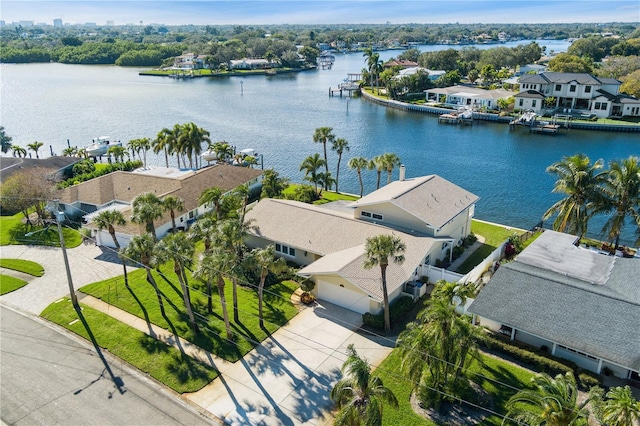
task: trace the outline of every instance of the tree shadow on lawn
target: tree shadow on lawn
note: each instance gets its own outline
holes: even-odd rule
[[[191,380],[202,380],[208,383],[209,379],[209,374],[202,364],[183,353],[178,354],[174,354],[171,356],[172,360],[168,367],[168,371],[176,377],[179,383],[183,384]]]
[[[167,278],[167,276],[161,271],[159,267],[158,266],[155,270],[158,274],[175,292],[181,299],[183,296],[182,290],[175,286],[173,282]]]
[[[8,230],[9,239],[12,244],[36,245],[47,246],[59,246],[59,236],[57,227],[50,225],[43,227],[36,225],[29,225],[25,223],[21,223]],[[27,236],[25,234],[29,233],[33,231],[33,235]]]

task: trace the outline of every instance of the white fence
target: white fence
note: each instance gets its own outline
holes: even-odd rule
[[[424,265],[422,268],[422,276],[427,277],[430,283],[434,283],[440,280],[444,280],[448,282],[459,282],[464,276],[460,274],[441,268],[429,265]]]
[[[463,277],[458,282],[466,283],[471,282],[475,283],[479,281],[484,273],[490,270],[493,272],[493,267],[494,263],[501,260],[503,256],[505,247],[509,240],[506,240],[488,256],[479,264],[472,270]]]

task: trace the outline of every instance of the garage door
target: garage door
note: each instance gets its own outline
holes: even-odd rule
[[[361,293],[350,290],[340,286],[327,283],[328,282],[318,281],[318,299],[326,301],[345,308],[362,314],[363,313],[369,312],[369,300],[368,296]]]

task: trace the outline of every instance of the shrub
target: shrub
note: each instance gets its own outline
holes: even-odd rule
[[[602,385],[602,381],[600,377],[594,373],[587,371],[582,371],[578,374],[577,379],[578,385],[580,390],[587,391],[593,387]]]
[[[456,259],[461,256],[464,251],[465,250],[463,246],[455,246],[453,249],[453,259]]]
[[[80,174],[74,174],[73,177],[63,181],[58,184],[58,189],[62,189],[72,185],[86,181],[116,171],[130,171],[142,166],[142,162],[138,160],[133,161],[128,161],[121,163],[116,163],[110,164],[103,168],[99,169],[94,169],[93,171]],[[79,169],[80,170],[84,169],[84,167]],[[87,160],[83,160],[82,163]]]
[[[393,302],[390,306],[389,312],[390,320],[392,323],[396,321],[413,308],[414,303],[412,297],[403,296]],[[384,314],[382,313],[375,315],[366,312],[363,316],[363,324],[382,330],[384,329]]]

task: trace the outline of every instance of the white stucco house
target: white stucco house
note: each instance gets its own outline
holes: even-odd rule
[[[116,236],[120,245],[125,248],[133,236],[144,233],[144,226],[131,223],[129,219],[132,214],[132,202],[140,194],[151,192],[162,198],[168,195],[175,195],[184,201],[185,211],[176,214],[176,226],[181,229],[186,229],[196,218],[213,209],[212,205],[200,205],[199,199],[203,191],[216,186],[225,194],[246,183],[251,190],[259,188],[263,171],[249,168],[222,164],[217,164],[197,170],[156,167],[150,167],[130,172],[118,171],[71,186],[60,191],[58,195],[61,210],[70,217],[81,217],[86,224],[82,226],[90,229],[98,245],[116,247],[108,230],[99,230],[92,220],[100,211],[111,209],[120,210],[127,222],[124,226],[115,226]],[[160,239],[173,228],[169,213],[165,213],[163,217],[155,221],[156,234]]]
[[[275,68],[281,66],[278,62],[260,58],[258,59],[253,59],[243,58],[245,59],[233,60],[230,61],[230,69],[248,70],[265,69]]]
[[[575,244],[579,237],[547,230],[511,262],[501,265],[467,310],[479,324],[536,347],[546,347],[551,354],[574,362],[580,367],[600,374],[606,368],[619,378],[640,381],[640,258],[626,258],[608,255]]]
[[[185,53],[185,54],[174,57],[174,63],[173,68],[178,69],[187,70],[198,69],[202,69],[206,67],[206,55],[202,55],[193,53]]]
[[[322,304],[323,300],[360,313],[379,313],[382,309],[383,298],[379,268],[364,269],[364,249],[367,238],[385,234],[398,236],[406,244],[405,260],[402,265],[390,264],[387,270],[387,281],[390,304],[407,289],[407,284],[417,281],[425,274],[422,268],[449,257],[451,249],[470,233],[470,224],[478,197],[458,186],[436,175],[405,179],[400,179],[354,202],[336,202],[318,206],[287,200],[263,199],[247,213],[247,219],[253,219],[257,228],[247,240],[248,247],[264,247],[272,243],[280,256],[303,267],[298,274],[312,280],[316,285],[313,291]]]
[[[498,99],[506,99],[515,95],[511,91],[503,89],[497,89],[489,90],[466,86],[458,85],[442,88],[434,88],[425,90],[427,102],[433,102],[442,103],[446,105],[457,107],[465,106],[475,108],[479,108],[484,107],[490,109],[498,109]]]
[[[566,73],[545,72],[538,74],[525,74],[518,78],[521,92],[515,95],[517,108],[530,109],[536,112],[541,112],[545,107],[543,102],[536,102],[535,106],[525,104],[532,103],[532,92],[536,92],[541,99],[554,98],[555,102],[552,108],[568,114],[592,114],[598,117],[605,117],[640,116],[640,99],[619,92],[621,82],[613,78],[596,77],[585,73]]]

